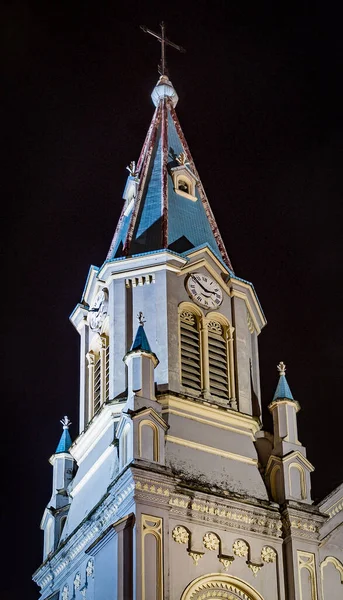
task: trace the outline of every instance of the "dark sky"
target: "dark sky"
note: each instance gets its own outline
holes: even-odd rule
[[[187,49],[186,55],[170,50],[167,55],[171,79],[179,95],[178,115],[236,273],[253,282],[268,322],[260,337],[261,379],[266,428],[270,423],[267,409],[278,380],[276,366],[281,359],[287,364],[288,384],[302,408],[298,418],[300,439],[316,469],[312,477],[312,496],[317,501],[342,481],[342,218],[343,64],[342,19],[338,2],[193,2],[127,2],[116,9],[116,2],[23,2],[15,1],[2,3],[2,109],[3,157],[2,194],[4,263],[2,328],[3,372],[3,447],[5,451],[2,486],[3,518],[3,547],[9,548],[2,586],[4,599],[37,599],[39,590],[31,581],[31,573],[40,565],[42,554],[41,516],[51,494],[52,468],[48,463],[61,435],[60,419],[65,413],[72,419],[71,436],[76,438],[78,418],[79,338],[68,319],[82,292],[90,264],[103,264],[120,213],[128,163],[137,159],[154,110],[149,96],[158,78],[159,43],[138,28],[141,23],[156,31],[164,18],[170,38]]]

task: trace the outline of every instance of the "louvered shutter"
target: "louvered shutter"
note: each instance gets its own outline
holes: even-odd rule
[[[100,357],[99,357],[95,364],[94,371],[94,385],[93,408],[93,414],[95,414],[100,407],[101,393],[101,361]]]
[[[191,311],[183,311],[180,316],[181,357],[181,380],[183,385],[189,388],[201,391],[201,366],[200,343],[200,337],[198,323],[196,316]]]
[[[208,358],[209,372],[210,390],[211,394],[225,398],[229,398],[228,381],[228,361],[227,342],[225,338],[225,332],[221,324],[215,321],[210,321],[208,324]]]

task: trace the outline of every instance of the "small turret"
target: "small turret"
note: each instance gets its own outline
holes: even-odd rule
[[[44,531],[44,560],[50,552],[56,549],[67,517],[70,501],[67,489],[74,475],[74,466],[75,462],[69,451],[72,441],[69,432],[69,427],[72,423],[66,415],[60,421],[63,427],[63,431],[55,452],[49,460],[53,467],[53,476],[52,495],[42,518],[41,527]]]
[[[279,374],[279,379],[275,393],[272,401],[268,408],[273,417],[274,441],[273,453],[280,456],[284,456],[292,450],[296,449],[303,448],[298,440],[297,425],[297,419],[296,415],[300,408],[299,403],[294,399],[286,378],[286,365],[281,361],[277,367]]]
[[[154,368],[158,365],[159,361],[155,353],[151,350],[149,342],[145,333],[144,326],[145,320],[141,311],[137,317],[139,321],[139,326],[134,340],[129,351],[123,359],[128,368],[128,400],[135,396],[151,400],[155,400]],[[134,408],[134,406],[129,407]]]
[[[272,499],[282,504],[285,500],[295,500],[299,502],[312,503],[310,493],[311,487],[310,474],[313,470],[313,467],[306,457],[306,448],[298,441],[297,420],[296,414],[300,409],[300,405],[293,397],[285,375],[286,365],[281,361],[277,367],[279,374],[279,381],[272,402],[268,407],[273,417],[273,428],[274,438],[273,449],[266,468],[266,479]]]
[[[156,401],[155,392],[154,370],[160,361],[151,348],[144,329],[144,321],[143,312],[138,313],[139,326],[135,338],[129,351],[123,359],[128,368],[128,391],[127,400],[117,427],[116,435],[119,440],[119,457],[120,469],[133,460],[140,459],[164,464],[165,433],[168,427],[162,417],[162,406]]]

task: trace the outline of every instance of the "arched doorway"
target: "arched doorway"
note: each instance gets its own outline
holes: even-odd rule
[[[192,581],[183,592],[180,600],[201,600],[205,599],[216,600],[263,600],[263,597],[249,584],[235,577],[220,573],[213,573],[198,578]]]

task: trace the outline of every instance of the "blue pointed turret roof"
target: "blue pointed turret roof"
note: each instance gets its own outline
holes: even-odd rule
[[[150,353],[152,353],[152,351],[144,329],[144,324],[140,323],[137,330],[135,338],[130,349],[130,351],[141,350]]]
[[[137,165],[133,161],[128,168],[130,172],[124,193],[125,204],[106,260],[162,249],[169,249],[181,254],[186,251],[207,244],[218,257],[233,271],[231,263],[222,239],[175,111],[175,106],[178,100],[176,92],[167,76],[162,74],[151,95],[156,108]],[[182,172],[194,183],[193,198],[175,190],[175,175]]]
[[[276,390],[274,394],[273,401],[281,400],[286,399],[294,401],[294,399],[287,381],[285,373],[286,369],[286,365],[281,361],[277,367],[279,372],[279,379],[278,384]]]
[[[64,417],[60,422],[62,423],[63,427],[63,431],[60,440],[56,449],[55,454],[59,454],[68,452],[72,444],[72,441],[69,432],[69,426],[71,423],[66,415]]]

